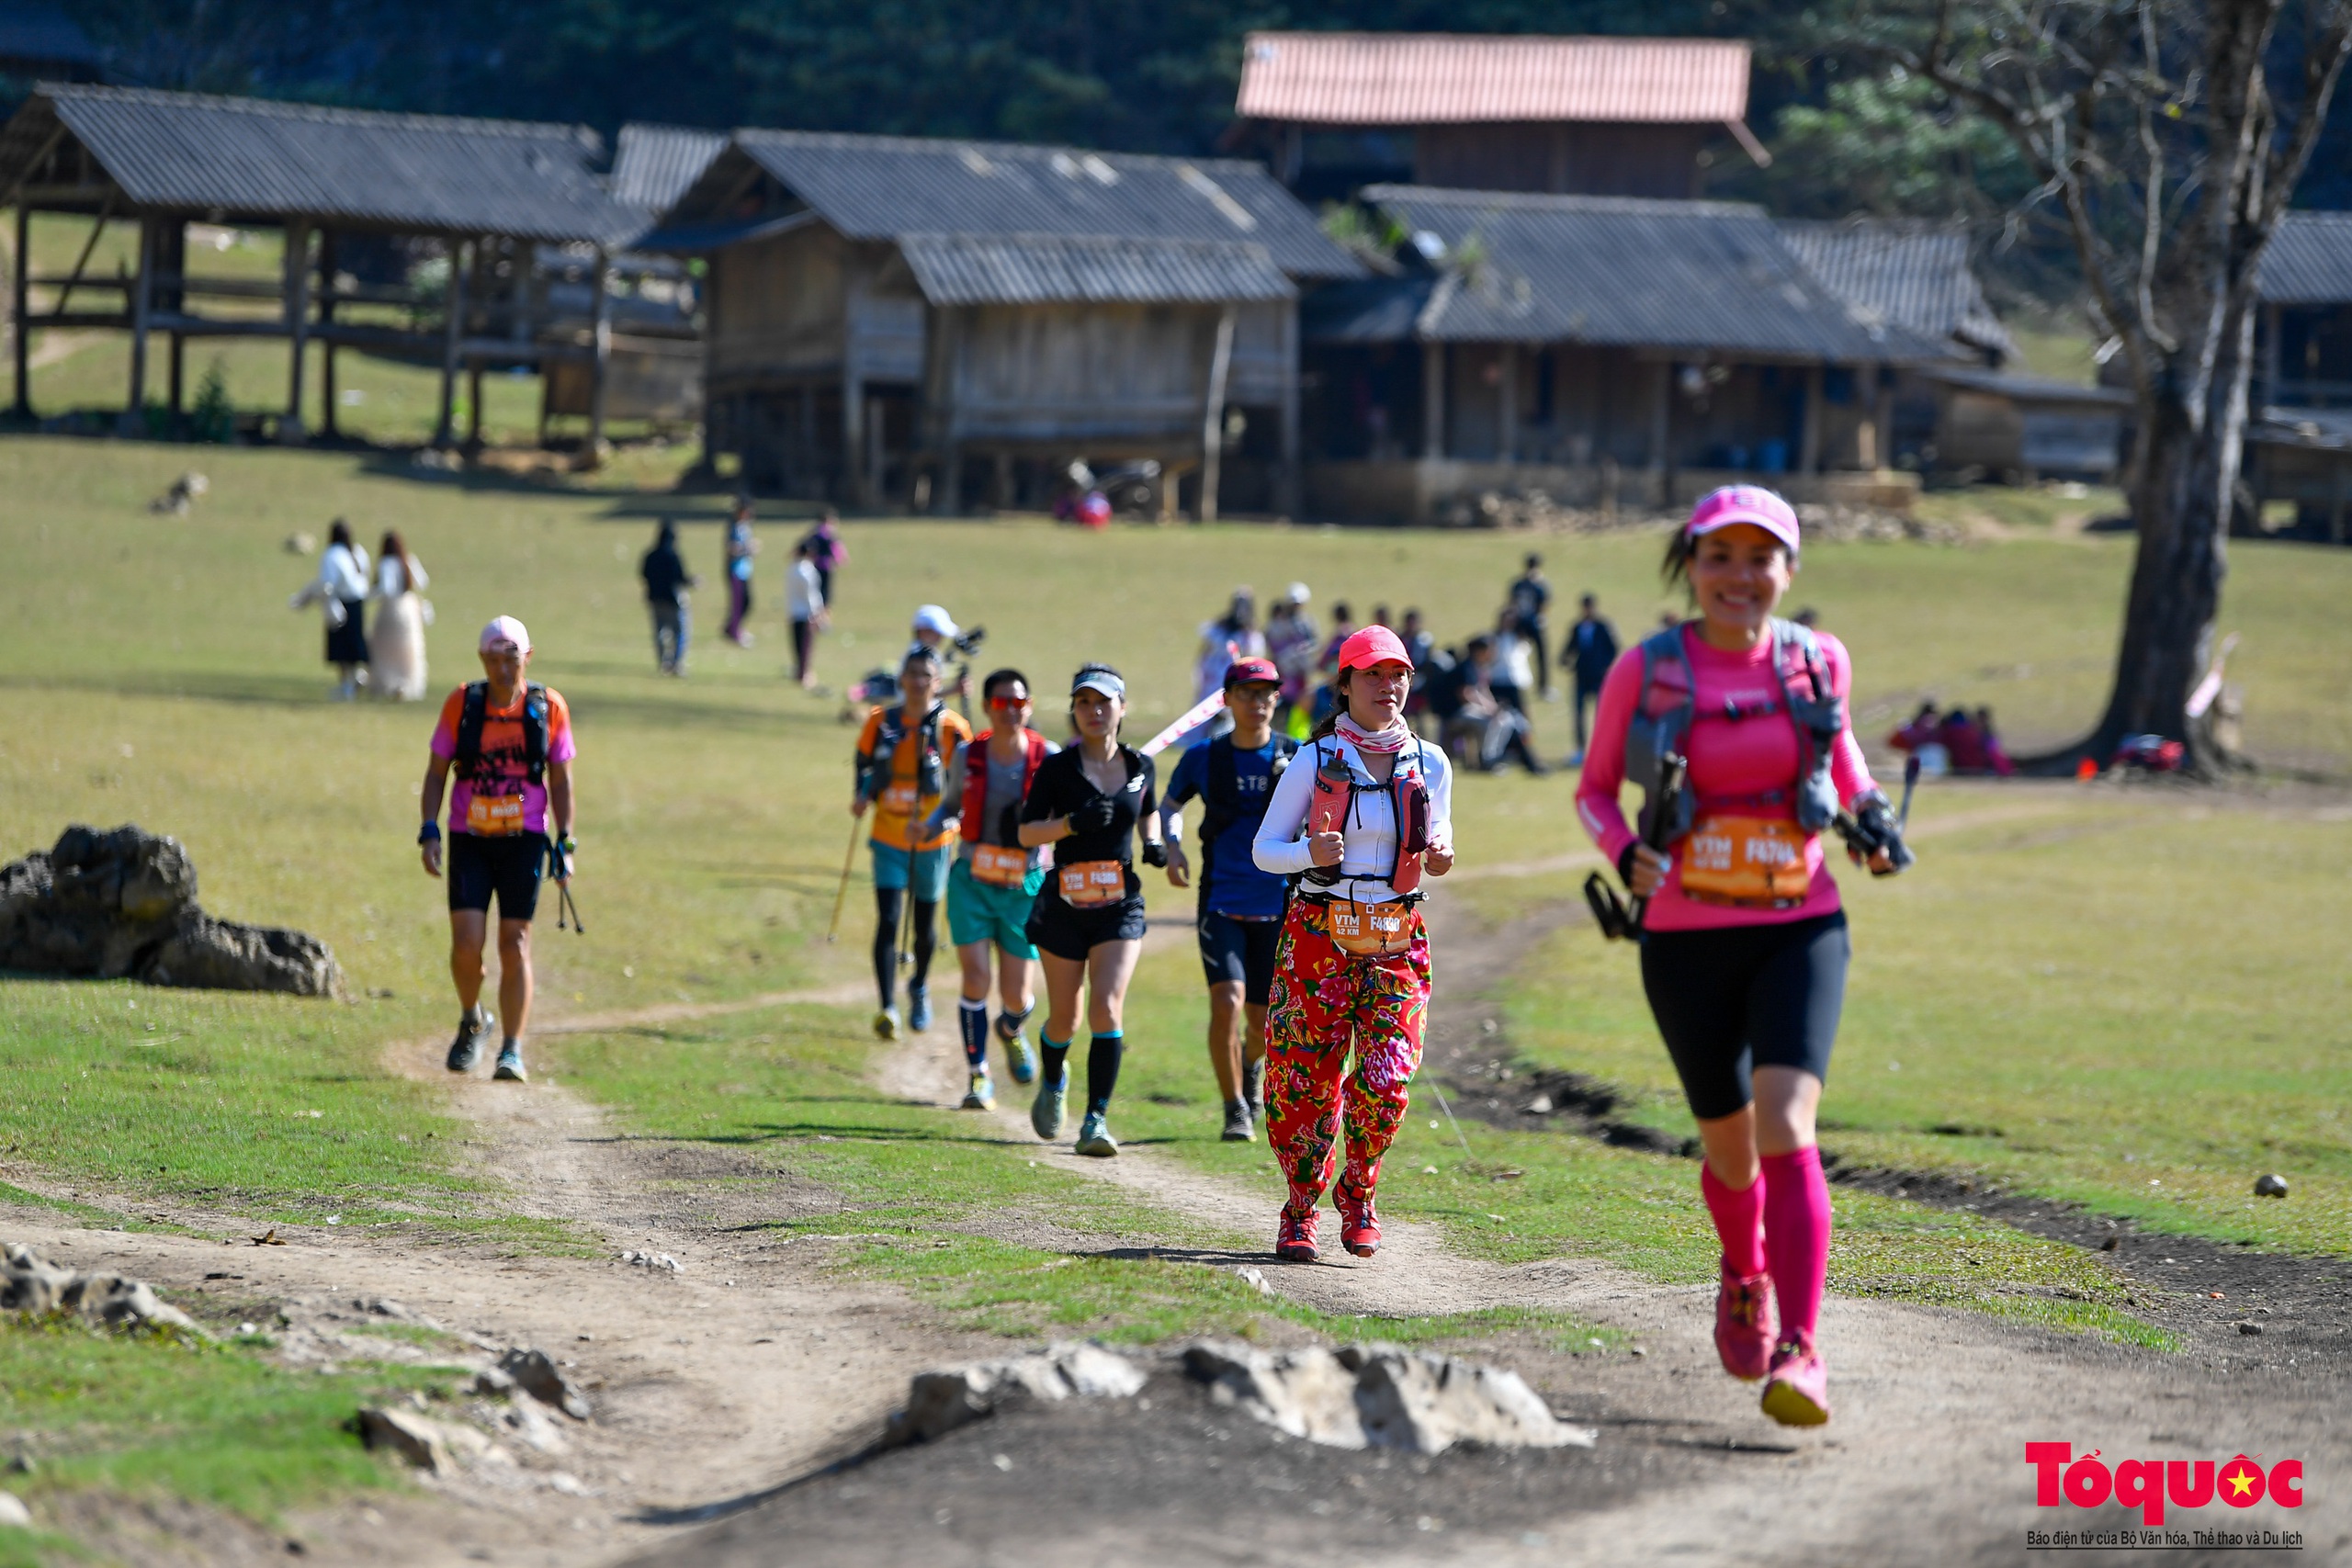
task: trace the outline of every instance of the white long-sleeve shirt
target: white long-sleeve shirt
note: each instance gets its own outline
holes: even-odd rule
[[[368,595],[368,557],[364,547],[330,545],[322,556],[317,585],[319,591],[324,597],[347,602],[364,601]]]
[[[813,621],[825,608],[821,575],[811,562],[804,558],[793,562],[786,573],[788,616],[793,621]]]
[[[405,581],[401,560],[397,556],[384,558],[379,564],[377,573],[377,597],[387,600],[396,598],[408,588],[421,592],[428,586],[429,579],[422,564],[410,558],[414,564],[413,582]]]
[[[1253,861],[1263,871],[1286,876],[1303,874],[1314,864],[1303,834],[1312,802],[1315,773],[1334,750],[1347,762],[1354,787],[1346,826],[1340,880],[1317,891],[1363,903],[1385,902],[1399,897],[1385,879],[1397,856],[1398,832],[1393,791],[1373,780],[1357,748],[1335,735],[1304,747],[1278,780],[1253,845]],[[1430,801],[1430,842],[1451,844],[1451,769],[1442,749],[1416,739],[1398,756],[1398,768],[1408,767],[1416,755]]]

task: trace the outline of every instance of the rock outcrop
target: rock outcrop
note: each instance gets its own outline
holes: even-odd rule
[[[74,1314],[99,1325],[124,1330],[173,1329],[202,1337],[204,1332],[187,1314],[161,1302],[149,1284],[108,1272],[81,1272],[52,1265],[19,1244],[0,1245],[0,1311],[17,1311],[32,1314]]]
[[[1389,1448],[1432,1455],[1462,1443],[1488,1448],[1593,1447],[1598,1438],[1594,1429],[1562,1424],[1516,1373],[1445,1356],[1383,1345],[1349,1346],[1338,1351],[1312,1348],[1272,1352],[1239,1344],[1201,1340],[1182,1352],[1188,1373],[1211,1386],[1212,1395],[1281,1430],[1324,1445],[1351,1449]]]
[[[160,986],[279,992],[331,998],[342,994],[342,973],[327,944],[301,932],[216,919],[198,907],[196,870],[179,841],[126,825],[106,832],[78,825],[69,828],[53,847],[0,867],[0,968],[99,978],[131,978]]]

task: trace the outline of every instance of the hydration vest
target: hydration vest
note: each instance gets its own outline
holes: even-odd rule
[[[1676,814],[1662,840],[1651,838],[1665,755],[1685,755],[1696,711],[1694,677],[1683,639],[1686,627],[1679,626],[1653,633],[1638,645],[1644,666],[1640,700],[1627,728],[1624,776],[1645,791],[1638,829],[1645,841],[1674,844],[1692,829],[1698,803],[1692,789],[1678,791]],[[1832,693],[1817,639],[1810,628],[1776,617],[1770,621],[1773,668],[1786,711],[1797,730],[1801,764],[1792,786],[1797,825],[1808,834],[1827,829],[1840,806],[1830,770],[1835,744],[1846,723],[1845,700]],[[1790,682],[1793,673],[1804,674],[1809,694],[1800,698]]]
[[[981,732],[966,748],[966,769],[960,824],[963,841],[974,844],[982,842],[988,789],[989,748],[994,730]],[[1022,789],[1023,799],[1046,753],[1047,741],[1042,734],[1025,728],[1021,732],[1024,753]]]
[[[1197,882],[1201,901],[1208,897],[1217,840],[1238,821],[1250,815],[1250,807],[1240,794],[1236,750],[1229,734],[1208,741],[1204,759],[1203,788],[1204,814],[1201,829],[1202,867]],[[1257,816],[1261,818],[1271,797],[1272,783],[1279,779],[1299,750],[1296,740],[1276,733],[1270,740],[1273,750],[1267,796],[1257,803]]]
[[[1427,744],[1416,738],[1409,748],[1400,751],[1387,787],[1396,825],[1396,854],[1383,879],[1400,896],[1416,897],[1424,852],[1430,848],[1430,803],[1422,753]],[[1353,818],[1357,786],[1340,748],[1336,742],[1327,755],[1320,740],[1315,743],[1317,768],[1306,825],[1307,832],[1341,831]],[[1314,866],[1301,874],[1303,880],[1328,887],[1342,879],[1341,863],[1328,866]]]
[[[471,682],[466,688],[457,730],[453,765],[459,779],[472,783],[481,758],[481,738],[486,717],[489,685],[486,681]],[[545,686],[530,682],[525,689],[522,716],[525,762],[529,784],[543,785],[549,746],[550,726],[549,707]]]
[[[878,798],[891,781],[897,750],[910,732],[920,735],[921,750],[914,785],[919,799],[934,799],[944,791],[944,764],[938,749],[938,731],[944,706],[936,701],[911,732],[906,725],[903,704],[884,708],[872,751],[859,755],[860,788],[868,799]]]

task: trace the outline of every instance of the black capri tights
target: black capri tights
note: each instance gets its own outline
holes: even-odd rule
[[[1850,945],[1845,915],[1840,911],[1793,922],[1646,933],[1643,940],[1641,964],[1645,990],[1695,1118],[1705,1122],[1737,1112],[1751,1100],[1753,1066],[1800,1068],[1824,1082],[1839,1019]]]
[[[899,931],[905,889],[879,888],[875,889],[877,918],[872,957],[881,1008],[888,1009],[895,1004]],[[917,899],[912,902],[910,923],[912,927],[910,988],[926,987],[928,972],[935,948],[935,918],[938,903]]]

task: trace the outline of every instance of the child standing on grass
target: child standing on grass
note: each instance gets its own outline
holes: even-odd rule
[[[521,621],[503,615],[484,627],[478,647],[486,679],[460,688],[447,698],[433,737],[422,792],[421,858],[427,875],[443,877],[446,853],[437,813],[453,770],[446,863],[452,936],[451,967],[462,1014],[446,1065],[454,1073],[473,1068],[496,1019],[481,1007],[489,908],[494,895],[499,908],[500,1000],[506,1028],[493,1075],[498,1080],[526,1081],[520,1047],[532,1000],[530,931],[543,868],[552,858],[555,879],[568,884],[574,865],[572,761],[577,753],[567,706],[560,693],[525,679],[533,646]]]

